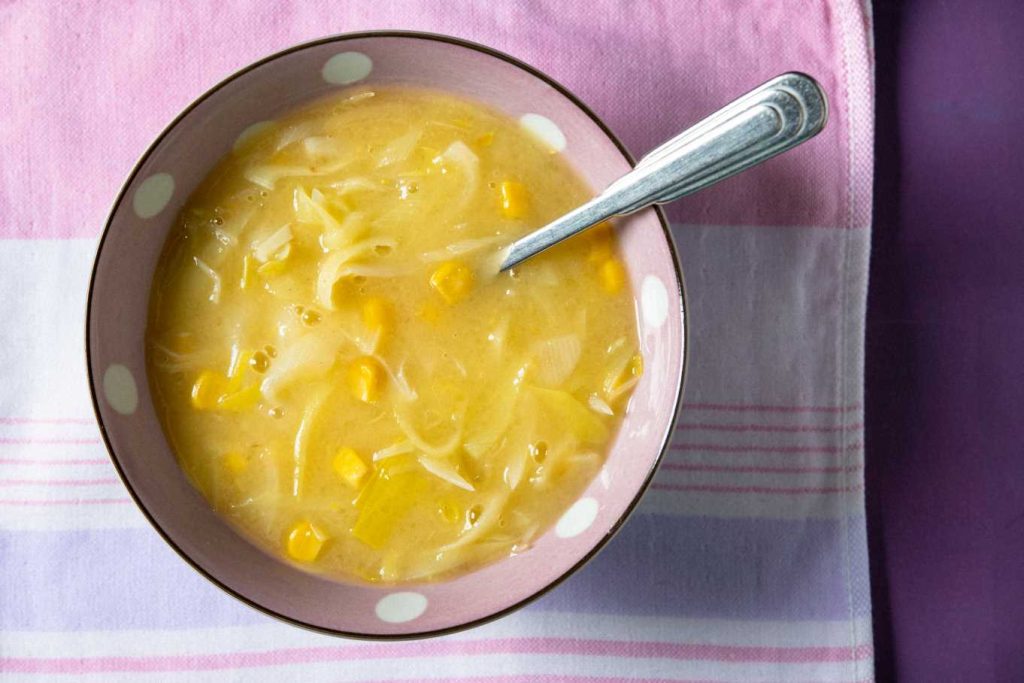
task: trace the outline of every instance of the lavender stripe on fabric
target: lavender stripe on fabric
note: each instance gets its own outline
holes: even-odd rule
[[[0,607],[0,630],[90,630],[242,625],[259,623],[265,618],[215,587],[179,558],[151,528],[118,530],[0,532],[0,576],[4,577],[3,603]]]
[[[538,609],[573,610],[584,604],[591,612],[667,616],[769,620],[828,620],[849,618],[842,520],[727,519],[637,515],[590,564],[537,604]],[[867,571],[863,518],[853,517],[850,525],[851,545],[858,557],[850,557],[854,594],[866,591]],[[865,602],[853,617],[867,616],[871,609]]]
[[[830,620],[848,617],[848,600],[843,567],[842,520],[777,520],[694,518],[638,514],[587,567],[533,606],[537,609],[619,614],[769,620]],[[20,630],[74,630],[199,627],[260,623],[265,618],[212,586],[184,563],[150,529],[58,532],[0,532],[0,576],[6,577],[5,600],[0,616],[0,628]],[[853,548],[864,548],[863,522],[857,517],[851,525]],[[855,587],[866,580],[865,558],[852,558]]]

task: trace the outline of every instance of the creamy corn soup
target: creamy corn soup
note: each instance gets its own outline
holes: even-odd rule
[[[610,229],[601,226],[508,272],[497,275],[500,250],[513,240],[588,199],[590,192],[563,159],[514,121],[476,103],[435,92],[399,88],[346,91],[247,133],[191,196],[168,240],[153,283],[147,338],[150,380],[158,413],[182,468],[215,509],[261,548],[311,571],[350,581],[401,582],[445,577],[524,550],[566,510],[598,472],[642,369],[633,299]]]

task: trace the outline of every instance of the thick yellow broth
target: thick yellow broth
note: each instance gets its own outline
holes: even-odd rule
[[[526,548],[561,515],[599,470],[641,370],[632,293],[610,229],[600,227],[499,276],[495,270],[501,247],[586,200],[591,193],[563,159],[511,119],[468,100],[405,87],[343,91],[245,135],[189,199],[168,239],[153,284],[147,338],[150,382],[165,432],[185,472],[218,512],[264,550],[313,571],[344,580],[399,582],[449,577]]]

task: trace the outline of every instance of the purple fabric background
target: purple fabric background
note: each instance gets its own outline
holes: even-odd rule
[[[1024,402],[1024,101],[1024,4],[1017,0],[974,0],[959,2],[878,2],[875,7],[877,62],[876,199],[868,309],[866,386],[867,496],[878,681],[1024,681],[1024,459],[1022,406]]]

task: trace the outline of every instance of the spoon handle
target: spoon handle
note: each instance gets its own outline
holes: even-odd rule
[[[508,249],[500,269],[504,271],[563,240],[613,216],[630,214],[653,204],[665,203],[705,188],[798,145],[820,132],[827,119],[827,99],[815,80],[804,74],[792,72],[778,76],[731,103],[646,155],[633,170],[612,183],[598,196],[545,226],[513,243]]]

